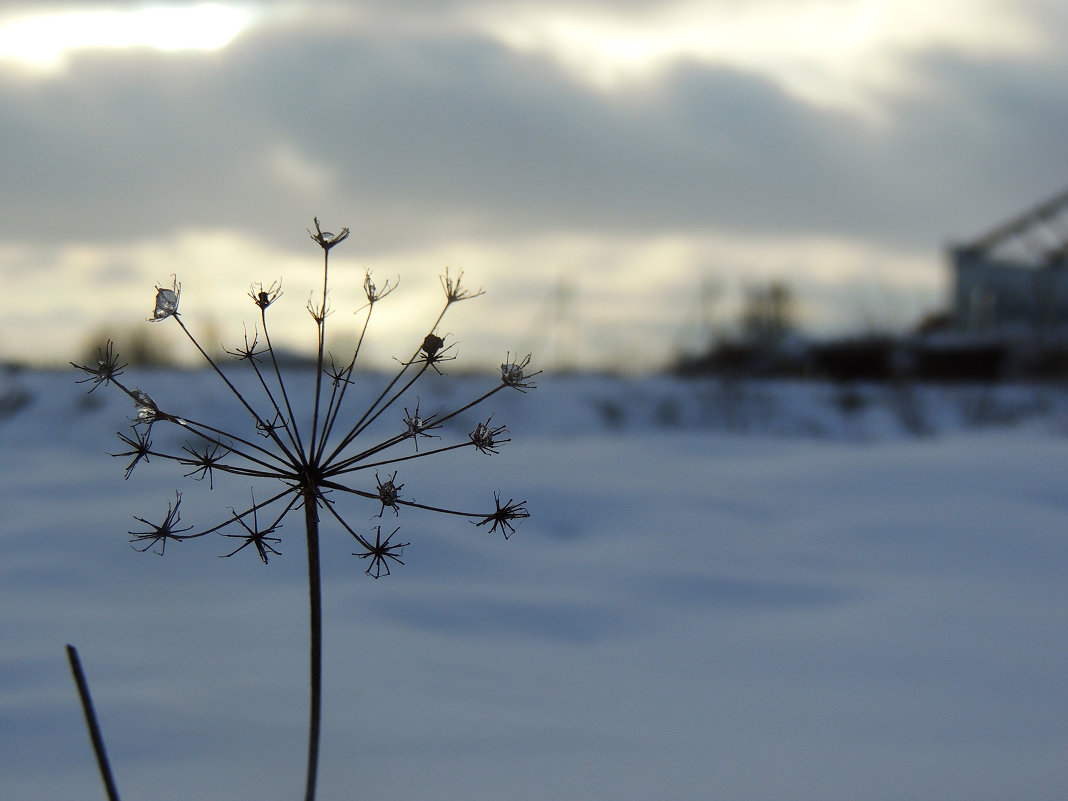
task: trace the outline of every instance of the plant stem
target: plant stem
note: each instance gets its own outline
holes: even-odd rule
[[[73,646],[68,644],[66,648],[72,672],[79,695],[97,762],[109,801],[119,801],[119,796],[114,782],[99,726],[93,706],[87,682],[85,678],[77,651]]]
[[[317,507],[315,495],[308,490],[304,496],[308,556],[310,621],[310,703],[307,774],[305,801],[314,801],[316,789],[321,721],[322,628],[321,588]]]

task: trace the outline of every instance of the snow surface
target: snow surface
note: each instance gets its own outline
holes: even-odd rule
[[[513,435],[498,457],[470,452],[402,464],[398,479],[417,500],[483,508],[494,491],[528,502],[533,515],[508,542],[463,520],[402,509],[406,564],[378,582],[364,575],[351,538],[324,522],[325,705],[319,798],[575,800],[992,801],[1065,799],[1068,786],[1068,416],[1064,391],[1053,388],[842,387],[574,377],[540,380],[536,391],[495,396],[487,406]],[[125,460],[111,458],[133,406],[103,387],[87,399],[71,374],[22,373],[0,381],[0,539],[0,798],[87,799],[104,797],[63,652],[67,642],[79,647],[124,799],[292,799],[302,796],[306,727],[306,569],[299,521],[287,520],[279,556],[265,568],[250,550],[219,560],[233,540],[203,538],[169,546],[165,558],[134,552],[127,542],[134,515],[157,519],[181,488],[183,521],[206,526],[248,498],[248,483],[217,481],[214,492],[158,459],[122,479]],[[136,379],[163,408],[237,426],[242,418],[211,374],[157,374]],[[468,399],[493,379],[438,377],[418,392],[424,413]],[[368,530],[377,507],[351,505],[349,521]]]

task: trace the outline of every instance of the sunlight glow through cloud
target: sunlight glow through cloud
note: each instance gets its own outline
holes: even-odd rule
[[[727,329],[738,318],[745,289],[772,280],[785,280],[797,294],[802,325],[817,334],[862,329],[899,330],[939,305],[941,273],[937,254],[881,249],[862,242],[826,237],[739,238],[726,231],[701,235],[605,239],[591,235],[559,235],[498,242],[456,240],[397,250],[368,261],[355,249],[338,252],[334,265],[332,337],[346,342],[359,334],[353,311],[362,308],[362,283],[367,269],[380,281],[401,279],[403,303],[385,304],[377,316],[377,340],[366,345],[369,364],[390,364],[398,343],[419,341],[440,303],[439,276],[447,265],[487,292],[480,302],[462,306],[450,319],[467,368],[493,369],[506,349],[540,352],[545,364],[551,364],[557,336],[573,328],[571,366],[640,370],[660,367],[672,357],[681,333],[693,316],[703,280],[717,286],[716,324]],[[252,330],[256,312],[247,294],[251,282],[283,278],[287,299],[275,307],[272,325],[277,341],[298,351],[309,347],[309,319],[301,298],[315,290],[307,272],[315,254],[283,253],[243,235],[224,231],[190,231],[167,239],[108,245],[69,246],[46,256],[44,247],[0,247],[0,270],[7,275],[8,293],[0,299],[0,359],[24,356],[23,342],[34,341],[37,358],[61,364],[86,348],[88,335],[110,329],[114,336],[148,324],[156,283],[168,283],[172,273],[183,283],[183,301],[189,322],[231,348],[240,341],[243,320]],[[57,319],[54,286],[93,286],[95,304],[69,304]],[[563,287],[571,296],[570,317],[555,320],[552,301]],[[49,270],[30,268],[52,258]]]
[[[729,2],[670,2],[644,14],[631,11],[625,14],[579,10],[559,5],[524,5],[473,21],[482,31],[516,50],[547,56],[599,90],[610,92],[655,79],[674,66],[689,62],[739,69],[770,79],[793,97],[817,106],[844,108],[867,115],[877,112],[870,96],[882,92],[900,92],[922,87],[922,81],[906,67],[902,56],[925,49],[939,48],[968,53],[1025,53],[1038,46],[1040,36],[1007,0],[824,0],[790,3],[759,0],[744,4]]]
[[[91,9],[35,15],[0,17],[0,59],[43,70],[62,69],[68,54],[74,50],[114,48],[145,48],[167,51],[195,50],[208,51],[223,48],[256,19],[256,13],[251,7],[213,3],[201,3],[187,6],[150,5],[127,9]]]

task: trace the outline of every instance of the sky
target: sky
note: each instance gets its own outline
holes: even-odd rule
[[[275,339],[309,350],[315,336],[304,306],[319,278],[320,255],[306,233],[316,215],[328,230],[350,227],[351,237],[333,252],[330,335],[338,345],[357,330],[364,275],[401,284],[374,322],[367,358],[382,361],[410,352],[436,314],[444,268],[487,292],[452,311],[443,326],[467,365],[493,365],[510,352],[533,350],[540,365],[645,369],[730,330],[746,291],[774,280],[790,284],[803,328],[818,334],[906,328],[946,302],[945,247],[974,237],[1065,188],[1068,120],[1068,9],[1058,0],[774,0],[679,2],[659,0],[311,2],[180,3],[5,3],[0,6],[0,158],[5,190],[0,196],[0,358],[64,361],[83,355],[87,342],[107,331],[119,343],[147,325],[157,284],[182,283],[182,316],[205,340],[233,347],[256,320],[248,287],[281,279],[285,295],[270,312]],[[178,355],[190,352],[173,326],[153,333]]]

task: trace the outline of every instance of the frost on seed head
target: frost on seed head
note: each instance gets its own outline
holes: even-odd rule
[[[157,292],[153,314],[149,321],[155,321],[162,320],[177,314],[181,289],[181,285],[177,281],[175,276],[172,276],[173,281],[171,289],[158,285],[156,286]]]
[[[522,360],[517,356],[513,359],[509,351],[504,363],[500,364],[502,384],[523,391],[536,386],[531,379],[542,371],[530,372],[526,371],[531,361],[531,355],[527,354]]]

